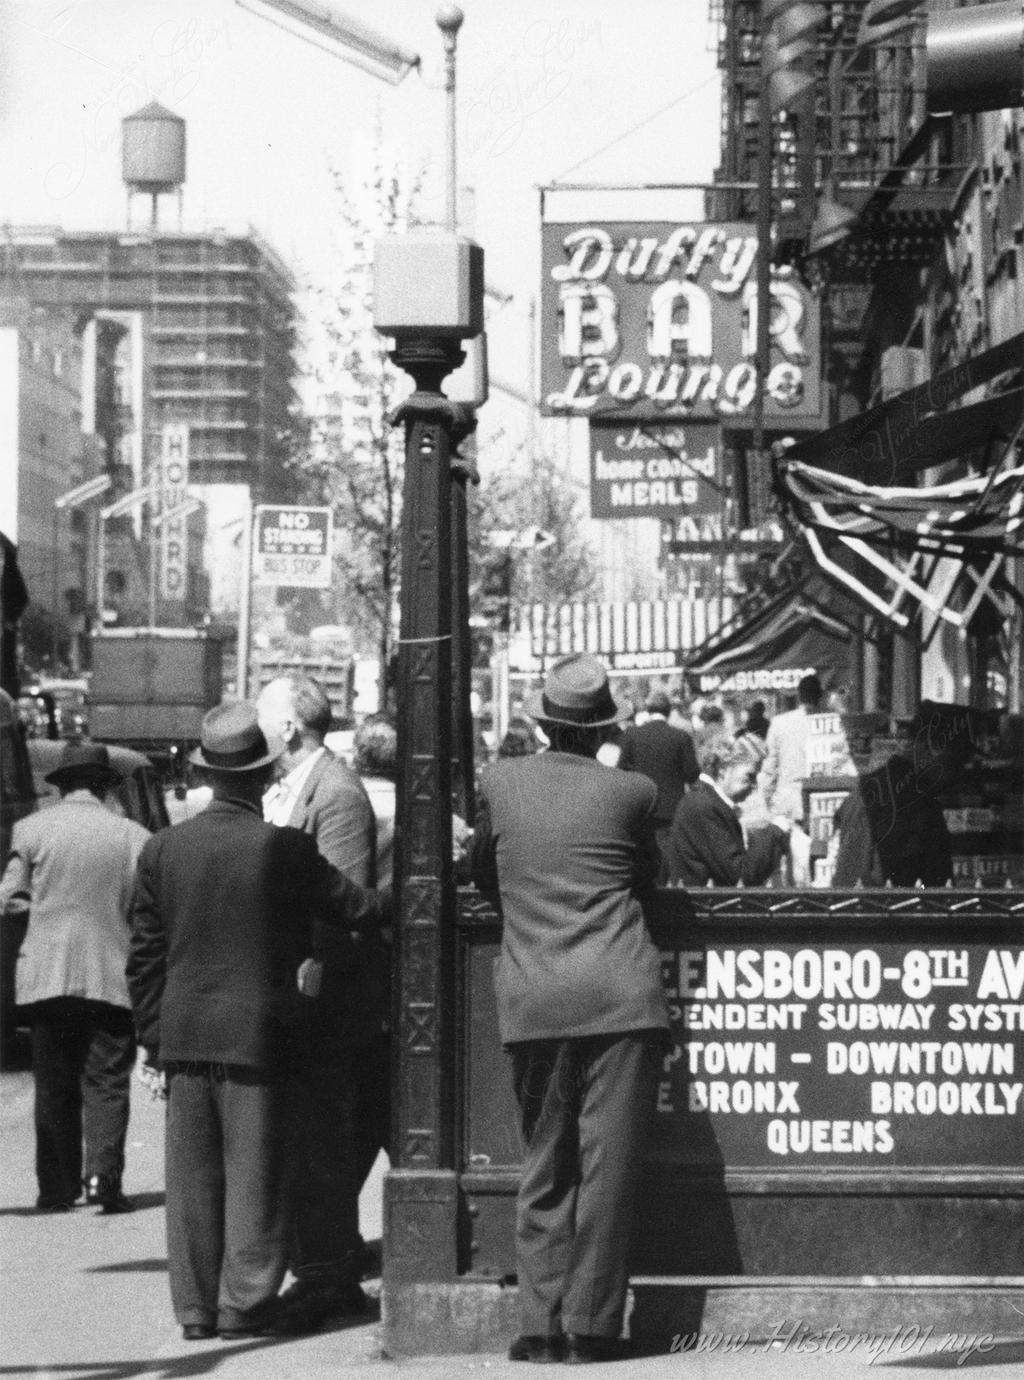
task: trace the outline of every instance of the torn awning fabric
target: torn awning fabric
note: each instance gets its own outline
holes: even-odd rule
[[[823,432],[811,434],[788,449],[787,457],[872,484],[891,484],[951,458],[961,458],[969,451],[983,452],[990,442],[1006,441],[1016,430],[1024,409],[1020,386],[952,411],[943,411],[951,402],[1003,376],[1024,370],[1024,331],[988,350]]]
[[[783,457],[779,463],[779,476],[792,512],[803,526],[905,551],[1015,555],[1024,554],[1024,465],[989,476],[967,476],[943,484],[916,488],[873,486]]]
[[[788,519],[799,529],[818,568],[833,585],[854,598],[872,614],[927,642],[943,622],[963,632],[986,599],[1002,617],[1022,598],[1007,577],[1005,558],[1024,554],[1024,458],[1018,453],[1024,429],[1024,389],[1017,386],[949,412],[936,411],[955,397],[1024,367],[1024,333],[814,438],[773,448],[775,488]],[[912,487],[913,474],[953,459],[969,462],[974,470],[940,484]]]

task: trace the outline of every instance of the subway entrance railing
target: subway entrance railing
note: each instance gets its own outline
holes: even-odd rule
[[[807,891],[659,891],[652,923],[662,956],[673,1025],[642,1180],[636,1244],[632,1256],[630,1334],[655,1349],[702,1330],[767,1337],[788,1319],[797,1328],[872,1333],[904,1327],[1007,1336],[1024,1330],[1024,891]],[[450,1088],[452,1162],[443,1169],[415,1167],[416,1127],[395,1127],[403,1155],[385,1183],[383,1320],[385,1347],[393,1354],[502,1349],[516,1330],[514,1223],[520,1144],[510,1076],[497,1031],[491,972],[501,944],[498,916],[474,891],[465,890],[454,915],[455,1038],[432,1042],[414,1013],[399,1013],[396,1076],[402,1078],[409,1060],[434,1060],[438,1085]]]

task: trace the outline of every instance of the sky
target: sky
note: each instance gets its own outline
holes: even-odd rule
[[[356,149],[372,147],[376,127],[397,161],[428,170],[426,196],[442,219],[445,126],[441,37],[431,0],[345,0],[337,6],[422,54],[423,66],[394,88],[279,29],[229,0],[0,0],[0,221],[102,229],[126,227],[126,198],[120,178],[120,121],[154,98],[188,121],[188,166],[183,208],[186,227],[254,224],[304,280],[330,281],[331,165],[351,172]],[[718,160],[719,100],[708,0],[466,0],[458,45],[458,177],[462,212],[485,251],[488,281],[525,308],[539,286],[539,185],[562,181],[687,183],[708,181]],[[145,225],[148,207],[139,199],[135,224]],[[173,226],[177,212],[170,201],[161,214]]]
[[[436,24],[438,0],[335,0],[329,3],[422,55],[421,68],[391,86],[227,0],[0,0],[0,230],[4,223],[107,231],[128,229],[126,194],[121,178],[121,121],[154,100],[187,120],[187,165],[182,224],[187,231],[255,227],[295,272],[307,323],[317,290],[331,290],[340,267],[332,236],[339,210],[331,169],[350,180],[382,140],[386,161],[427,176],[418,211],[443,221],[446,126],[442,35]],[[508,299],[489,298],[487,327],[492,399],[479,415],[478,452],[482,471],[527,463],[537,434],[522,399],[533,392],[530,321],[540,290],[540,186],[598,182],[623,186],[708,183],[720,157],[720,86],[708,0],[463,0],[464,22],[459,34],[457,143],[460,225],[484,247],[486,283]],[[603,565],[620,537],[622,580],[631,580],[644,528],[651,548],[641,564],[654,570],[656,523],[593,523]],[[584,422],[545,422],[542,435],[565,457],[566,471],[579,485],[587,465]],[[160,225],[176,229],[178,210],[174,198],[163,198]],[[148,227],[149,201],[135,197],[133,227]],[[317,364],[315,331],[306,326],[314,345],[298,362]],[[672,212],[674,219],[700,219],[699,198],[696,210]]]

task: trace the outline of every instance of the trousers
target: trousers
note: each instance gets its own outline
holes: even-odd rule
[[[308,1043],[289,1077],[289,1113],[292,1122],[295,1164],[294,1228],[290,1262],[293,1273],[301,1280],[338,1286],[358,1283],[362,1272],[362,1244],[358,1228],[359,1181],[356,1160],[356,1104],[352,1050],[327,1044],[318,1051]]]
[[[358,1188],[362,1190],[381,1150],[390,1155],[390,1123],[391,1105],[390,1090],[391,1038],[389,1033],[375,1033],[371,1041],[357,1046],[353,1051],[354,1100],[355,1112],[355,1159]]]
[[[628,1259],[644,1145],[655,1104],[662,1045],[661,1031],[638,1031],[612,1035],[521,1043],[512,1046],[514,1085],[525,1149],[517,1203],[516,1244],[521,1332],[531,1336],[553,1336],[563,1331],[598,1337],[619,1337],[622,1327],[628,1280]]]
[[[135,1043],[131,1011],[104,1002],[62,996],[30,1005],[35,1098],[36,1170],[40,1203],[73,1202],[80,1196],[83,1179],[98,1175],[120,1184],[124,1166]]]
[[[165,1146],[168,1265],[173,1309],[179,1324],[214,1324],[220,1328],[243,1326],[267,1307],[277,1294],[287,1269],[290,1219],[289,1156],[284,1079],[266,1072],[229,1065],[196,1063],[168,1066],[168,1096]]]

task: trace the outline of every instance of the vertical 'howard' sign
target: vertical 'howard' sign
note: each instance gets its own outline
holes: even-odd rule
[[[188,544],[187,517],[191,507],[188,502],[189,456],[189,426],[181,423],[168,423],[161,428],[159,471],[160,505],[160,592],[162,599],[180,601],[186,598]]]

